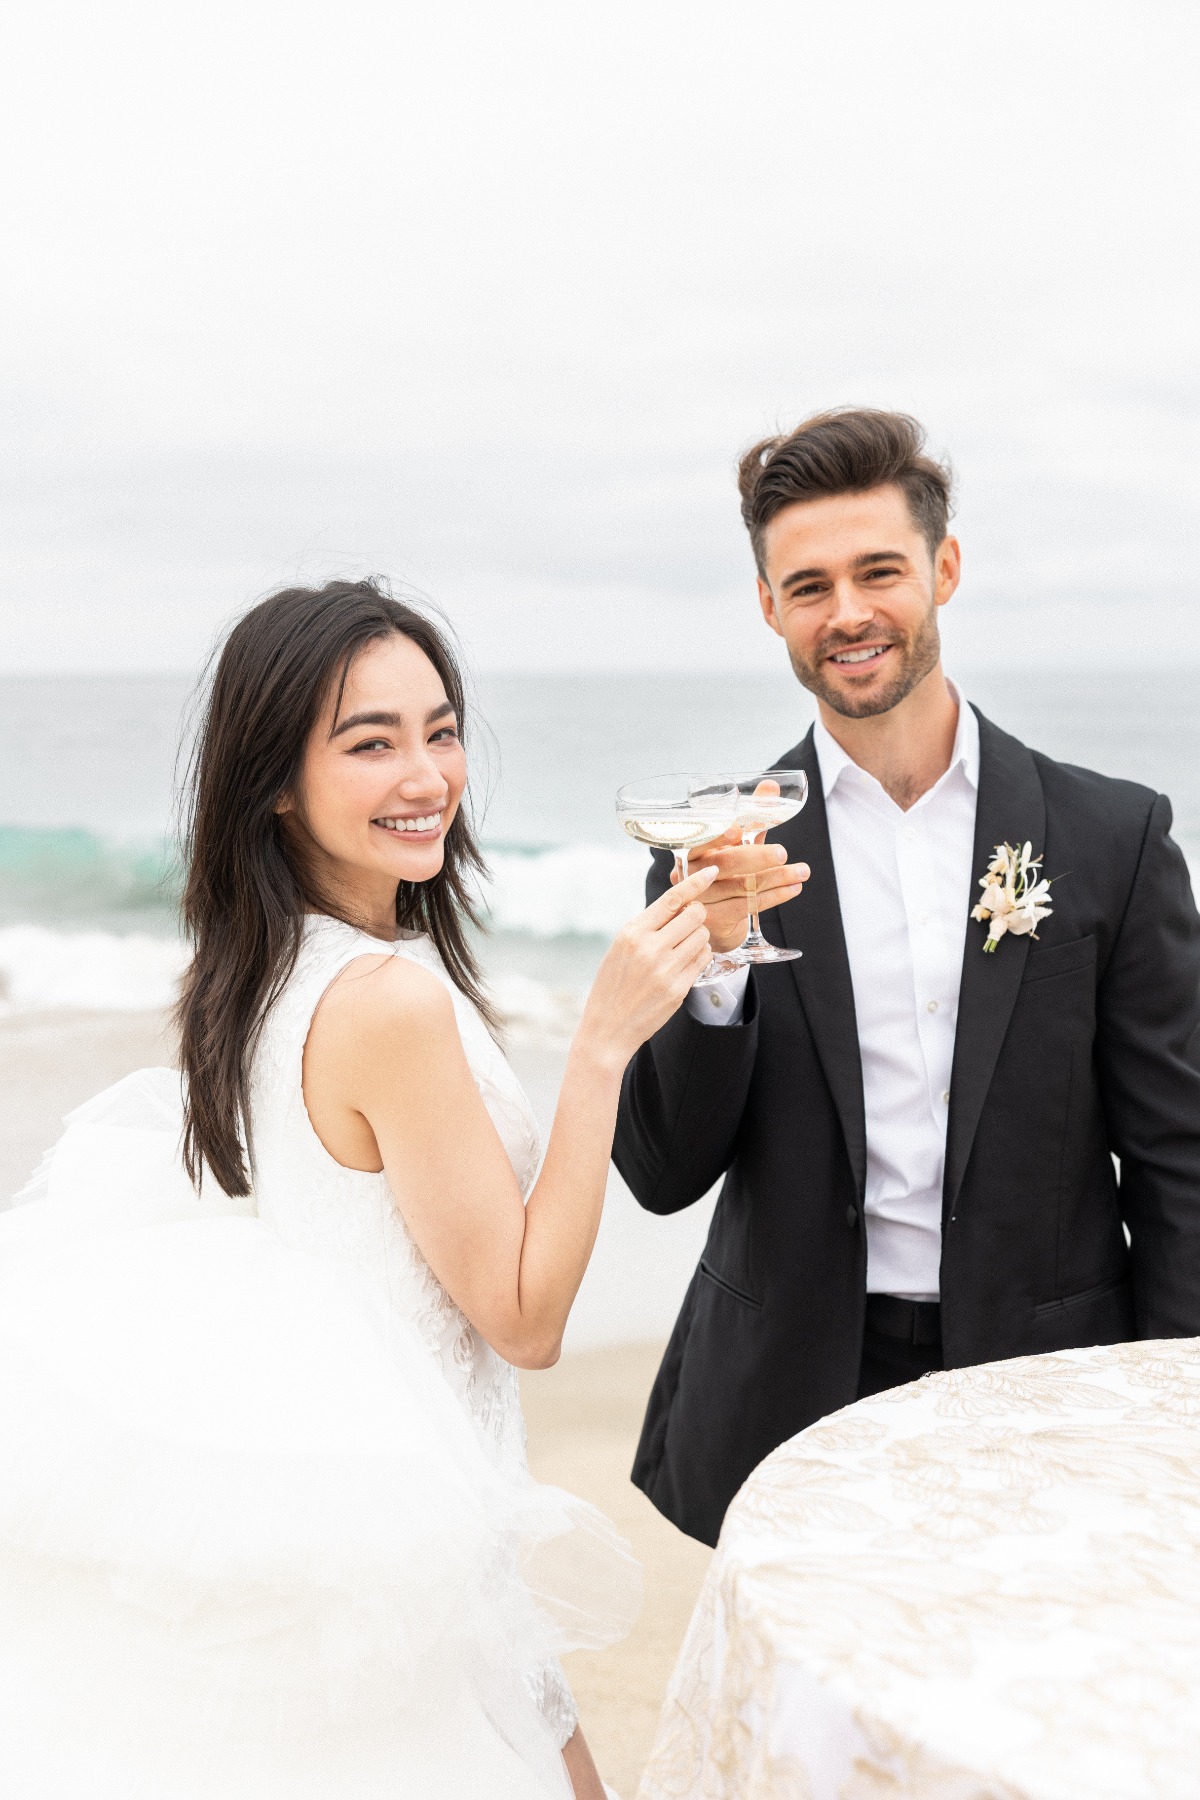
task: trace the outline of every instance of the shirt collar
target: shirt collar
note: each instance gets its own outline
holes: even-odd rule
[[[977,716],[957,685],[948,679],[947,685],[958,706],[958,719],[950,763],[938,786],[958,767],[973,789],[978,791],[980,759],[980,740]],[[813,727],[814,745],[817,755],[824,796],[827,800],[839,780],[849,769],[865,774],[828,731],[818,714]]]

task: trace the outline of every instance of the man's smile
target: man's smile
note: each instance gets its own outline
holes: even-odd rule
[[[832,653],[827,660],[844,669],[872,669],[893,646],[885,643],[866,646],[852,646]]]

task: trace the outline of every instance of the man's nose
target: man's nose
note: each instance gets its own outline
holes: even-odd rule
[[[830,610],[827,621],[828,626],[849,633],[861,630],[873,618],[873,607],[868,596],[864,595],[852,578],[848,577],[833,584]]]

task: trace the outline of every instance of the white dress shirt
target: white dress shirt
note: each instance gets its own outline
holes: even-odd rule
[[[950,767],[907,812],[895,803],[876,779],[853,762],[818,719],[814,732],[855,1003],[862,1068],[867,1150],[866,1193],[867,1291],[927,1300],[939,1298],[942,1190],[950,1084],[965,937],[972,896],[972,860],[979,771],[979,734],[977,717],[952,686],[960,708]],[[694,1017],[712,1026],[739,1023],[748,971],[739,971],[714,988],[694,989],[686,1002]],[[782,970],[765,969],[760,980],[784,979]]]

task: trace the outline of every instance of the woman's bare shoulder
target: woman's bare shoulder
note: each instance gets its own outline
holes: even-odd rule
[[[439,1040],[458,1039],[452,999],[443,982],[429,970],[404,957],[385,953],[357,957],[338,974],[325,993],[314,1016],[313,1027],[328,1045],[355,1052],[357,1057],[385,1054],[389,1063],[417,1050],[426,1052]]]

